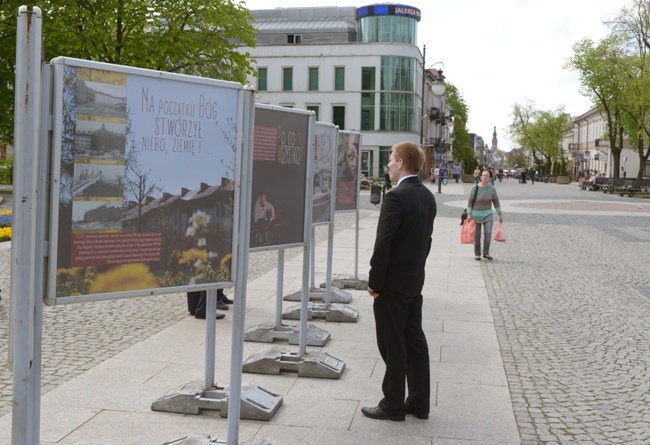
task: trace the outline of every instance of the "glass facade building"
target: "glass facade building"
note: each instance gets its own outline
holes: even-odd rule
[[[417,24],[420,20],[421,16],[420,10],[411,6],[395,4],[382,4],[361,7],[357,9],[356,14],[358,30],[358,41],[364,43],[402,43],[406,44],[417,45]]]
[[[250,54],[258,68],[258,79],[251,77],[251,84],[258,83],[258,102],[315,111],[317,120],[335,123],[341,130],[362,131],[362,162],[365,176],[383,177],[383,167],[387,164],[391,146],[395,143],[406,140],[417,142],[423,138],[420,133],[422,98],[422,54],[417,45],[417,28],[420,17],[419,9],[405,5],[385,3],[366,6],[281,8],[251,11],[257,32],[255,47],[242,49]]]
[[[380,106],[379,131],[408,132],[417,132],[421,123],[416,119],[419,99],[416,79],[419,60],[413,58],[393,56],[383,56],[381,60],[380,91],[369,92],[368,84],[364,85],[362,95],[361,130],[374,130],[374,109],[378,93]],[[383,4],[360,7],[356,11],[358,41],[362,43],[397,43],[417,45],[417,24],[421,18],[419,9],[404,5]],[[364,82],[370,73],[363,72]]]

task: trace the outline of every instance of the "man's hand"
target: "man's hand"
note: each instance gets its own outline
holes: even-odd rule
[[[377,298],[379,295],[379,293],[372,290],[373,289],[368,288],[368,291],[369,295],[373,297],[373,298]]]

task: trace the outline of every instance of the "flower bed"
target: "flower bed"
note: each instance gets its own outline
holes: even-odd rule
[[[7,210],[3,211],[0,211],[0,242],[7,241],[11,240],[12,234],[12,214],[11,210]]]

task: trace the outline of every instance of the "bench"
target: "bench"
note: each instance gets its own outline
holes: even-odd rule
[[[606,178],[606,182],[605,184],[601,186],[601,190],[605,193],[608,193],[613,194],[616,187],[620,187],[624,185],[625,179],[621,178]]]
[[[618,193],[620,196],[624,196],[626,193],[629,197],[633,197],[637,193],[647,191],[650,187],[650,180],[625,179],[623,185],[618,186],[613,188],[613,192]]]

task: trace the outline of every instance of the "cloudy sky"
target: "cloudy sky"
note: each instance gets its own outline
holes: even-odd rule
[[[553,110],[561,106],[571,115],[580,115],[589,109],[591,103],[579,93],[579,81],[577,73],[564,70],[563,65],[573,53],[572,46],[586,36],[598,42],[609,30],[602,22],[617,14],[623,6],[630,4],[630,0],[448,0],[412,0],[399,3],[420,8],[423,17],[418,26],[418,47],[426,46],[427,67],[442,61],[445,78],[456,86],[470,108],[468,130],[484,137],[490,145],[495,125],[500,149],[508,151],[517,145],[508,139],[506,129],[510,123],[513,105],[530,99],[538,110]],[[305,6],[363,6],[382,2],[355,0],[284,0],[276,2],[272,0],[243,0],[249,9],[270,9],[279,6],[287,8]]]

